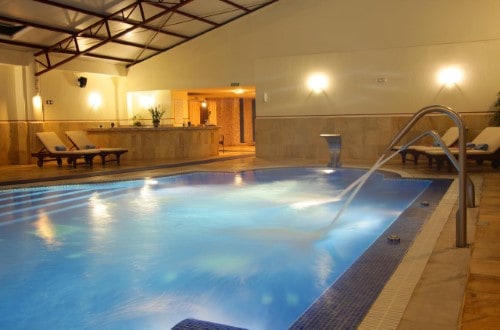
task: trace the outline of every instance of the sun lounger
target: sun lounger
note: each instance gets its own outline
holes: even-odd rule
[[[415,166],[418,164],[418,160],[421,155],[429,156],[425,151],[438,151],[443,149],[437,146],[421,145],[412,145],[406,149],[399,152],[402,158],[402,163],[405,164],[407,159],[408,154],[412,155]],[[458,127],[454,126],[449,128],[441,138],[447,147],[450,147],[455,144],[458,140],[459,134]],[[397,146],[393,148],[394,151],[399,150],[402,146]],[[432,162],[432,158],[428,158],[429,162],[429,167]]]
[[[68,163],[76,167],[78,158],[84,158],[85,161],[91,168],[93,164],[93,158],[99,154],[99,151],[95,150],[70,150],[61,140],[55,132],[37,132],[36,136],[43,146],[39,152],[31,153],[31,157],[38,157],[37,165],[42,168],[44,162],[56,160],[59,166],[61,166],[63,158],[67,158]]]
[[[467,159],[471,159],[476,161],[476,163],[481,164],[486,160],[492,162],[493,168],[498,168],[500,165],[500,127],[487,127],[470,143],[468,143],[466,152],[467,156]],[[425,154],[429,157],[436,159],[439,170],[442,166],[443,161],[447,160],[447,157],[443,150],[428,150]],[[450,152],[457,157],[459,153],[458,148],[450,148]]]
[[[89,138],[86,132],[82,131],[66,131],[65,133],[70,141],[76,149],[81,150],[97,150],[101,159],[103,167],[107,161],[115,161],[120,165],[120,156],[124,153],[128,152],[128,150],[124,148],[117,148],[96,146]],[[114,158],[110,158],[106,159],[110,155],[114,155]]]

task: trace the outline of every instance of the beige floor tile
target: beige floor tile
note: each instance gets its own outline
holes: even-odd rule
[[[469,313],[464,313],[463,320],[461,326],[461,330],[496,330],[500,329],[500,316],[484,315],[480,315]]]
[[[468,289],[475,292],[488,292],[498,294],[500,294],[500,279],[497,277],[488,276],[480,274],[469,274]]]
[[[470,265],[470,273],[475,274],[480,274],[490,276],[495,276],[499,278],[500,281],[500,261],[498,260],[484,259],[472,258]]]

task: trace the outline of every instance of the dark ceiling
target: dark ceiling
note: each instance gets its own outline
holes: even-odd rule
[[[0,48],[4,48],[30,52],[34,54],[37,65],[36,75],[40,75],[79,57],[91,58],[95,60],[132,66],[226,24],[278,1],[272,0],[110,0],[0,0]]]

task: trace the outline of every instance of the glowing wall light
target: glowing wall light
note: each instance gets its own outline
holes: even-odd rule
[[[33,109],[36,111],[42,111],[42,99],[40,95],[35,95],[32,99]]]
[[[40,112],[43,110],[42,105],[42,99],[40,95],[40,82],[39,77],[35,77],[35,81],[34,82],[35,86],[35,91],[36,95],[32,97],[32,103],[34,111],[36,111]]]
[[[310,90],[315,93],[319,93],[324,91],[328,86],[329,82],[328,78],[325,74],[317,73],[310,76],[307,81],[307,85]]]
[[[89,94],[88,101],[89,104],[92,109],[98,109],[102,104],[102,98],[100,94],[96,92],[93,92]]]
[[[463,71],[460,69],[456,67],[448,67],[443,69],[438,72],[438,82],[442,85],[444,85],[448,87],[452,87],[456,85],[462,81],[463,79]]]

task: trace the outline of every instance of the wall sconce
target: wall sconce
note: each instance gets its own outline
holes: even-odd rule
[[[90,107],[95,110],[96,109],[98,109],[102,104],[102,98],[100,94],[95,92],[94,92],[89,95],[88,100]]]
[[[201,103],[201,107],[206,108],[207,106],[207,101],[205,100],[204,99]]]
[[[438,73],[438,80],[440,84],[448,87],[452,87],[456,85],[462,81],[463,79],[463,71],[460,69],[456,67],[450,67],[442,69]]]
[[[34,96],[33,95],[32,101],[33,107],[35,111],[42,111],[42,99],[40,95],[38,94]]]
[[[328,78],[325,74],[317,73],[310,76],[307,81],[307,85],[309,89],[313,92],[317,94],[323,92],[328,86]]]
[[[42,99],[40,95],[40,84],[39,77],[35,77],[35,90],[36,94],[37,95],[33,96],[32,101],[33,109],[36,111],[42,111]]]
[[[80,89],[81,88],[85,88],[87,84],[87,78],[82,76],[77,79],[77,80],[79,84]]]

